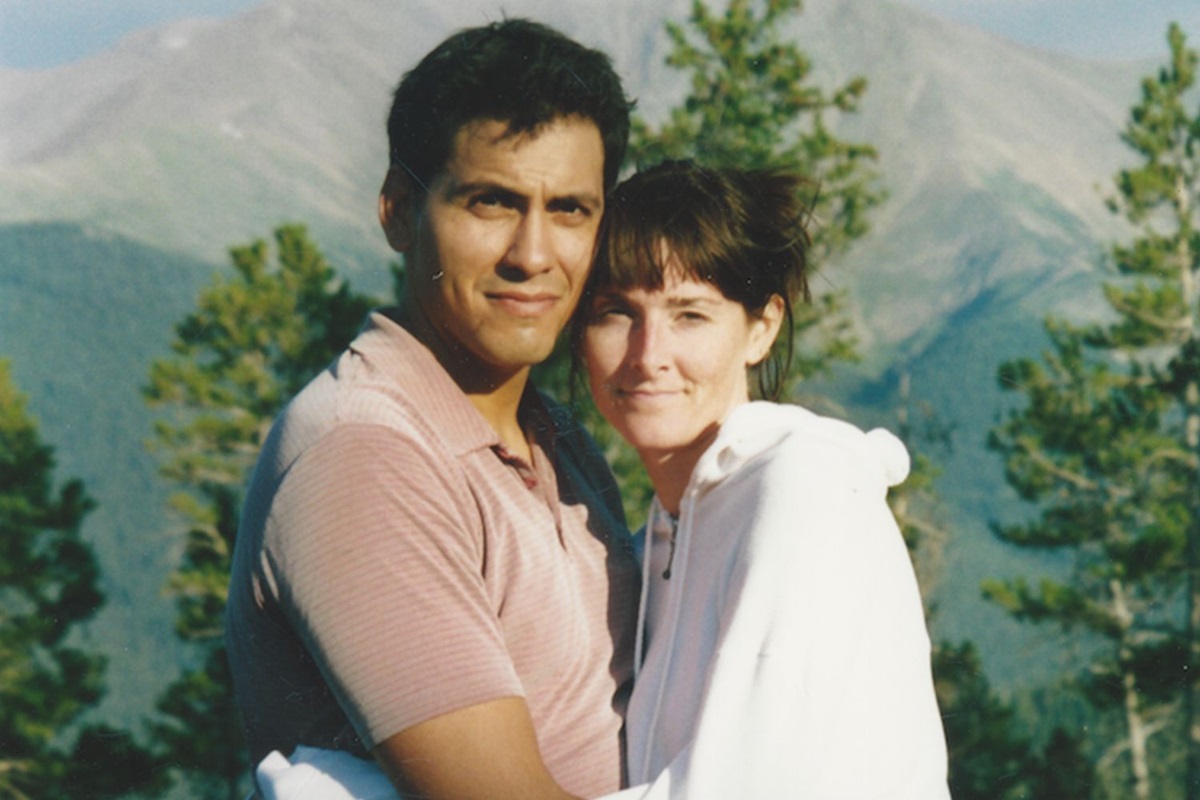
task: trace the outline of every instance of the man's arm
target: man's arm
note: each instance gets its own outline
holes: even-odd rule
[[[486,702],[441,715],[391,736],[374,749],[374,755],[391,780],[406,797],[470,800],[570,800],[574,797],[559,787],[543,764],[532,722],[525,701],[517,696]]]
[[[411,798],[569,798],[544,767],[532,722],[478,567],[480,547],[462,497],[457,494],[452,472],[434,463],[439,456],[405,435],[376,426],[346,426],[328,435],[292,468],[276,499],[274,525],[266,560],[275,568],[284,609],[363,740],[368,741],[392,784]]]

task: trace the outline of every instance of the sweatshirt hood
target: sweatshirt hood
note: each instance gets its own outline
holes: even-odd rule
[[[721,481],[764,452],[788,437],[798,435],[815,442],[821,441],[847,448],[856,454],[866,467],[876,470],[878,479],[887,487],[898,485],[907,477],[911,465],[909,453],[900,439],[886,429],[878,428],[865,432],[850,423],[819,415],[797,405],[756,401],[740,405],[733,410],[723,423],[715,441],[698,461],[691,480],[692,488],[699,489]]]

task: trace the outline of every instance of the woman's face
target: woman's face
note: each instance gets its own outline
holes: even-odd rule
[[[734,407],[749,400],[747,368],[766,357],[779,327],[782,303],[770,303],[760,316],[749,316],[741,304],[725,297],[714,285],[682,276],[669,262],[662,289],[609,290],[598,294],[592,304],[582,345],[592,393],[601,414],[645,457],[690,453],[694,462],[714,438],[721,423]]]

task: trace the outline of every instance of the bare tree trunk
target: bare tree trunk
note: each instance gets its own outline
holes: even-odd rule
[[[1184,796],[1188,800],[1200,800],[1200,721],[1196,718],[1200,707],[1200,682],[1196,673],[1200,666],[1200,514],[1194,513],[1187,530],[1186,555],[1186,610],[1185,645],[1187,649],[1185,680],[1182,708],[1187,757]],[[1186,441],[1189,452],[1200,455],[1200,388],[1194,380],[1187,384],[1185,401],[1187,406]],[[1200,476],[1195,476],[1193,485],[1200,487]],[[1195,506],[1200,509],[1200,499]]]
[[[1187,649],[1185,680],[1182,708],[1187,757],[1184,796],[1188,800],[1200,800],[1200,727],[1197,720],[1197,711],[1200,706],[1200,683],[1195,675],[1200,666],[1200,577],[1197,573],[1200,565],[1200,531],[1196,530],[1200,522],[1200,518],[1196,518],[1189,527],[1186,554],[1186,607],[1187,621],[1185,633],[1185,642]],[[1193,444],[1191,452],[1198,452]]]
[[[1130,766],[1134,783],[1134,797],[1138,800],[1151,800],[1151,785],[1147,749],[1147,741],[1150,734],[1141,710],[1136,676],[1131,666],[1132,650],[1128,644],[1128,638],[1133,622],[1133,615],[1126,600],[1124,584],[1113,579],[1110,583],[1114,613],[1122,628],[1122,642],[1119,650],[1118,663],[1121,673],[1124,715],[1129,738]]]

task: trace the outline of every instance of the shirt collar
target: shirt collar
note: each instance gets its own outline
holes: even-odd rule
[[[502,444],[499,436],[428,348],[395,320],[397,309],[389,308],[370,312],[363,329],[349,347],[382,371],[419,411],[456,456],[484,448],[497,448]],[[553,443],[559,432],[559,423],[530,382],[524,389],[519,412],[527,434],[552,455]]]

